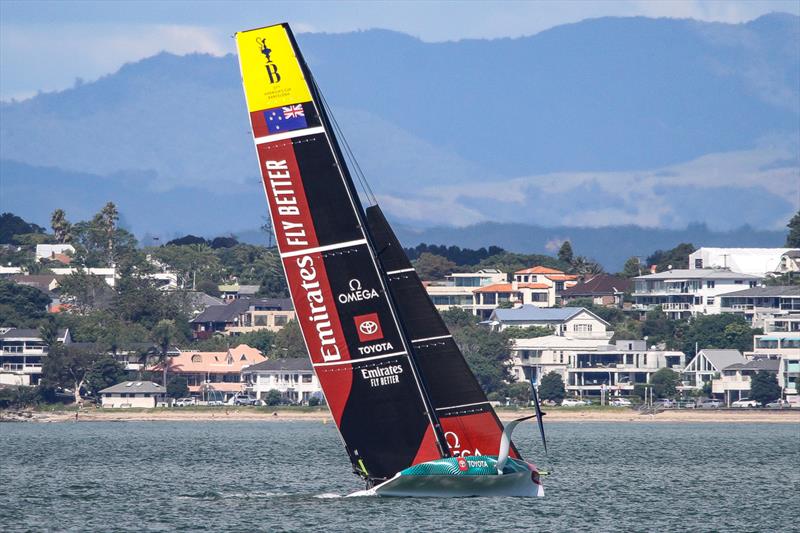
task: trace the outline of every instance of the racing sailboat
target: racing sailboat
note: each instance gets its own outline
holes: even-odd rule
[[[287,23],[236,33],[236,40],[244,89],[261,174],[280,256],[307,350],[355,473],[366,481],[367,493],[385,496],[467,496],[490,495],[527,496],[544,495],[537,467],[523,460],[510,438],[515,422],[504,428],[430,299],[378,205],[363,207],[336,136],[332,118]]]

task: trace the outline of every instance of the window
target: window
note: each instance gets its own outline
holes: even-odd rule
[[[706,287],[710,289],[716,288],[715,287],[715,281],[713,280],[707,280],[706,283]]]
[[[734,280],[734,284],[740,285],[744,283],[743,280]]]
[[[483,304],[492,304],[492,305],[496,304],[496,293],[486,293],[484,294],[483,295]]]
[[[591,332],[592,330],[592,324],[573,324],[573,331],[576,332]]]
[[[703,262],[702,258],[696,258],[694,261],[694,265],[695,269],[702,269],[703,267]]]
[[[563,363],[564,361],[564,354],[562,350],[560,353],[560,363]]]
[[[646,354],[642,354],[642,359],[643,363],[642,363],[645,367],[647,364],[647,354],[645,353]]]
[[[706,299],[707,305],[714,305],[715,302],[715,298],[713,297],[707,297]]]
[[[302,382],[305,383],[311,383],[312,381],[312,375],[308,374],[304,374],[302,377]]]
[[[757,286],[757,282],[755,281],[750,281],[749,284],[750,288],[753,288]]]
[[[267,316],[265,315],[255,315],[253,318],[253,322],[254,326],[266,326],[268,325],[267,320]]]
[[[201,363],[202,361],[202,356],[198,354],[193,354],[191,358],[191,361],[194,363]]]
[[[274,322],[275,326],[282,326],[286,325],[288,321],[288,317],[285,315],[276,315],[274,318]]]

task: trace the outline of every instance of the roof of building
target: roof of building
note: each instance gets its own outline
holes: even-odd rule
[[[763,275],[768,272],[774,272],[780,270],[781,257],[788,254],[793,257],[792,252],[800,251],[800,249],[794,248],[730,248],[702,247],[690,254],[690,258],[699,256],[705,258],[703,266],[709,268],[727,268],[739,272]],[[690,265],[694,263],[690,260]]]
[[[166,389],[160,385],[150,381],[125,381],[99,391],[100,394],[125,393],[149,393],[164,394],[166,393]]]
[[[541,283],[496,283],[494,284],[488,285],[474,289],[472,292],[510,292],[522,289],[550,289],[549,285]]]
[[[517,271],[513,274],[565,274],[564,272],[559,270],[538,265],[533,267]]]
[[[568,281],[577,280],[579,276],[572,274],[565,274],[548,274],[544,275],[544,277],[553,281]]]
[[[293,308],[290,298],[239,298],[227,304],[215,305],[211,305],[190,321],[196,323],[219,322],[233,322],[236,317],[247,312],[250,306],[255,306],[278,310],[292,310]]]
[[[557,335],[549,335],[540,337],[511,339],[513,348],[518,350],[535,349],[554,348],[567,350],[578,349],[584,350],[595,349],[607,346],[609,342],[609,338],[597,338],[583,339],[568,337]]]
[[[581,313],[586,312],[602,322],[607,324],[608,323],[590,311],[582,307],[542,308],[530,304],[526,304],[519,307],[507,309],[499,308],[495,309],[492,314],[492,318],[500,322],[564,322]]]
[[[274,359],[261,362],[242,371],[244,373],[249,373],[263,371],[296,371],[305,370],[309,371],[313,370],[312,363],[308,357],[300,357],[298,358]]]
[[[616,294],[627,292],[632,289],[633,284],[630,279],[622,278],[605,274],[599,274],[563,291],[562,296],[570,297],[603,295]]]
[[[702,354],[718,371],[730,365],[738,363],[746,363],[747,361],[739,350],[731,349],[705,349],[698,351],[698,355]]]
[[[11,339],[29,339],[42,340],[40,331],[38,329],[20,328],[10,328],[0,335],[0,339],[10,340]],[[68,329],[62,329],[64,328],[58,330],[57,335],[57,339],[63,342],[68,333]]]
[[[652,280],[669,280],[692,279],[742,279],[757,280],[762,277],[753,275],[740,273],[725,269],[674,269],[668,271],[635,277],[635,279]]]
[[[197,291],[190,291],[186,294],[188,298],[193,306],[198,307],[206,308],[214,305],[224,305],[224,300],[207,294],[203,292]]]
[[[171,358],[169,368],[170,372],[185,373],[239,373],[245,367],[259,363],[266,360],[259,350],[243,344],[222,352],[208,352],[188,351],[182,352],[178,355]]]
[[[791,286],[775,286],[755,287],[737,291],[721,294],[718,296],[723,297],[770,297],[793,296],[800,296],[800,285],[793,285]]]
[[[753,370],[755,371],[764,370],[772,372],[777,372],[780,367],[780,359],[755,359],[742,363],[735,363],[723,368],[723,370]]]

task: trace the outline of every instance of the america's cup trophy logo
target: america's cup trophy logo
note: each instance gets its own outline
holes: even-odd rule
[[[265,56],[266,62],[265,66],[271,84],[280,82],[281,78],[278,72],[278,68],[276,64],[272,62],[271,58],[272,50],[267,46],[266,39],[262,38],[255,38],[260,48],[260,52]]]

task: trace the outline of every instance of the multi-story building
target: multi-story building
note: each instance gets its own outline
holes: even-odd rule
[[[778,332],[800,332],[800,313],[792,313],[788,314],[784,314],[774,315],[764,318],[763,323],[763,329],[765,333]]]
[[[659,306],[671,319],[681,319],[700,314],[720,314],[720,295],[748,288],[757,287],[762,277],[725,270],[713,269],[677,269],[634,278],[634,309],[644,312]]]
[[[499,331],[514,327],[521,328],[536,326],[550,328],[555,335],[571,337],[571,338],[610,339],[614,332],[608,330],[609,323],[585,308],[579,307],[549,308],[541,308],[531,305],[523,305],[515,308],[497,308],[492,314],[486,324]]]
[[[266,361],[265,357],[255,348],[243,344],[223,352],[208,352],[186,351],[170,359],[168,373],[180,375],[186,378],[190,393],[197,396],[214,399],[220,394],[225,400],[246,388],[242,378],[242,371],[248,367]],[[158,372],[161,368],[157,365],[151,369]]]
[[[425,282],[426,290],[432,302],[438,310],[443,311],[455,307],[466,310],[483,319],[487,319],[491,311],[498,305],[494,304],[483,304],[475,293],[477,289],[489,285],[506,282],[507,277],[505,273],[495,269],[484,269],[474,273],[454,273],[447,276],[445,282]]]
[[[0,384],[30,386],[37,385],[41,377],[44,358],[48,355],[49,347],[38,330],[17,328],[0,328]],[[68,329],[62,329],[57,332],[57,343],[70,344],[72,340]]]
[[[513,371],[519,380],[539,379],[547,373],[554,371],[562,375],[568,392],[582,396],[600,396],[603,391],[617,395],[627,395],[633,392],[635,386],[648,384],[653,374],[664,367],[680,372],[685,362],[684,352],[649,349],[645,340],[619,340],[609,345],[608,340],[592,339],[578,339],[566,337],[551,336],[536,338],[515,340],[513,352]]]
[[[746,352],[745,355],[754,359],[769,359],[777,361],[777,378],[786,399],[793,403],[800,405],[800,330],[793,331],[770,331],[763,334],[754,336],[754,346],[752,352]]]
[[[800,273],[800,248],[720,248],[702,247],[689,255],[689,269],[724,269],[756,276],[762,278],[772,275],[780,275],[788,273]]]
[[[265,361],[244,369],[242,375],[246,385],[246,390],[254,397],[265,400],[270,389],[280,391],[282,397],[289,402],[307,404],[310,398],[315,397],[322,398],[322,389],[308,357],[297,358],[277,359]]]
[[[227,304],[209,306],[205,310],[190,321],[195,338],[203,339],[208,338],[216,333],[227,335],[237,335],[243,333],[265,329],[272,331],[280,331],[290,320],[294,320],[296,316],[290,299],[284,298],[268,298],[258,299],[238,298]]]
[[[742,363],[735,363],[722,368],[720,374],[712,379],[712,394],[723,396],[725,402],[729,407],[732,402],[748,397],[751,389],[751,382],[753,375],[760,371],[765,371],[777,374],[782,360],[773,358],[755,358]]]
[[[767,320],[772,322],[780,317],[794,313],[800,313],[800,284],[791,286],[775,286],[755,287],[719,295],[720,311],[724,313],[731,313],[743,315],[754,327],[763,328]]]

